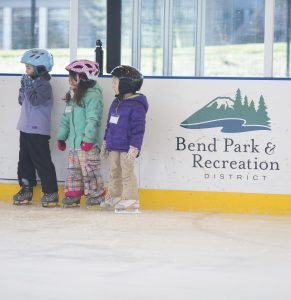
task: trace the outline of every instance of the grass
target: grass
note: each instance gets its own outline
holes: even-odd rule
[[[242,44],[240,45],[232,45],[210,46],[205,47],[204,76],[252,76],[263,77],[264,61],[264,44]],[[173,48],[173,75],[178,76],[193,76],[195,68],[195,48]],[[154,75],[161,76],[163,67],[163,54],[161,49],[142,48],[141,53],[141,70],[146,75]],[[20,62],[20,58],[25,49],[17,50],[0,50],[0,73],[24,73],[24,68]],[[273,62],[274,76],[281,77],[286,77],[286,43],[274,43],[274,49]],[[54,56],[55,65],[52,73],[57,74],[66,74],[65,67],[69,62],[69,49],[50,49]],[[94,60],[95,56],[94,49],[86,48],[82,48],[78,50],[78,58],[85,58]],[[126,64],[131,63],[130,55],[131,51],[123,49],[122,56],[122,62]],[[106,51],[104,57],[104,66],[106,61]]]

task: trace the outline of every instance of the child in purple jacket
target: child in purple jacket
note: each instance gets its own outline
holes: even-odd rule
[[[137,180],[134,171],[134,163],[140,152],[145,131],[146,115],[148,108],[148,104],[146,96],[136,92],[141,88],[143,81],[143,76],[138,70],[130,66],[121,65],[113,69],[111,73],[113,75],[112,82],[112,86],[116,96],[109,110],[104,139],[101,150],[101,157],[106,159],[109,155],[110,167],[109,192],[104,202],[100,203],[102,208],[115,208],[115,212],[125,212],[127,211],[138,212],[139,205]]]

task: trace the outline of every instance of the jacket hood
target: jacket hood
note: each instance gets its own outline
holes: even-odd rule
[[[149,107],[148,102],[146,96],[142,94],[139,93],[134,95],[133,96],[126,99],[127,100],[132,101],[136,101],[142,104],[144,107],[147,113],[148,109],[148,105]]]
[[[102,91],[102,89],[100,85],[95,81],[93,85],[92,83],[92,87],[91,85],[87,90],[87,93],[90,92],[88,93],[93,92],[95,93],[97,89],[98,90]]]

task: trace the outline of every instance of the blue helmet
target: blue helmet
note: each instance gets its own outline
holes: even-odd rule
[[[33,49],[28,50],[22,55],[21,59],[21,63],[29,64],[35,67],[44,66],[47,71],[49,72],[51,71],[54,64],[53,57],[51,53],[44,49],[35,48]]]

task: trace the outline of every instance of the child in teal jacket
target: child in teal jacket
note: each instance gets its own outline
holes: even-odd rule
[[[63,206],[76,206],[80,204],[80,197],[84,194],[87,200],[87,206],[99,205],[104,198],[105,193],[103,179],[100,170],[101,163],[99,155],[100,151],[101,133],[101,122],[103,110],[103,101],[102,90],[96,80],[99,73],[99,67],[95,62],[87,60],[76,60],[67,66],[66,69],[69,73],[70,92],[66,94],[66,106],[60,122],[57,138],[58,146],[59,150],[64,151],[66,147],[67,140],[69,149],[68,162],[68,174],[65,184],[65,197],[63,200]]]

